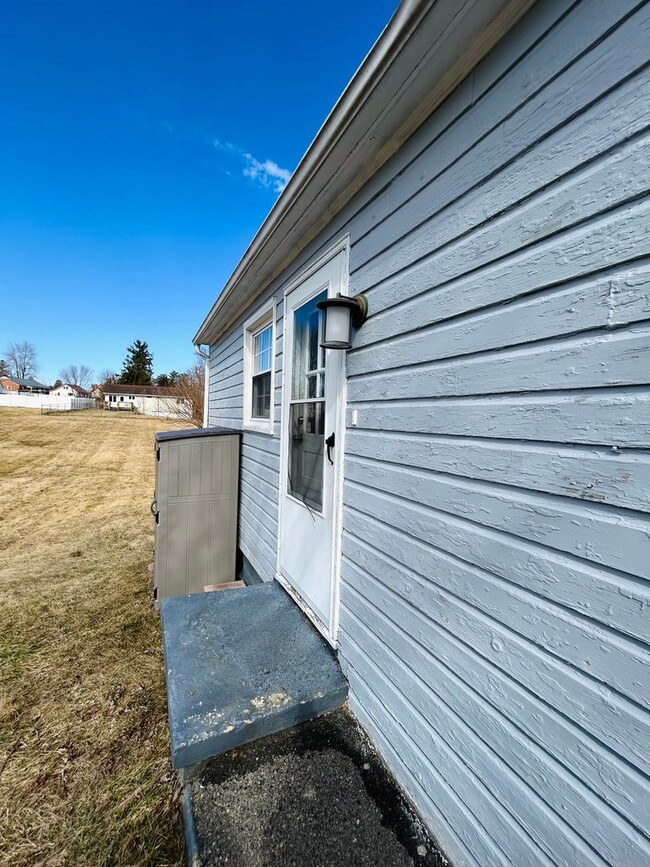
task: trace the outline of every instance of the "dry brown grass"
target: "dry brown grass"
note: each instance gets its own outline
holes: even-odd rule
[[[43,865],[177,865],[183,863],[178,784],[170,771],[159,619],[149,608],[147,564],[152,558],[153,528],[148,508],[154,484],[153,433],[182,424],[98,410],[45,416],[25,410],[0,409],[0,864],[15,867]]]

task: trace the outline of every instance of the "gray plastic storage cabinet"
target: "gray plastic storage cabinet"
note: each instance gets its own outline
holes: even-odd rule
[[[157,604],[166,597],[202,592],[206,585],[226,583],[236,580],[237,523],[240,447],[240,432],[223,428],[205,428],[156,433],[156,484],[152,509],[156,522],[154,568],[154,585]]]

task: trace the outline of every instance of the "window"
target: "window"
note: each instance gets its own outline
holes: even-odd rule
[[[273,326],[270,324],[257,333],[253,335],[253,360],[252,383],[252,402],[251,417],[259,419],[270,419],[271,397],[272,344],[272,336]]]
[[[274,302],[272,301],[252,316],[244,326],[244,427],[262,432],[273,433],[273,397],[274,375],[275,315]]]

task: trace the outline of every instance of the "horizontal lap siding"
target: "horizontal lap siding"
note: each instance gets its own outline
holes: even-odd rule
[[[638,865],[650,863],[650,663],[647,614],[650,604],[650,195],[650,6],[632,2],[552,2],[537,4],[373,181],[373,197],[350,215],[350,292],[367,292],[370,315],[348,355],[348,399],[344,499],[340,655],[350,682],[351,703],[452,859],[459,865]]]
[[[275,415],[274,436],[245,430],[242,435],[240,479],[239,547],[262,579],[269,580],[274,577],[277,557],[278,489],[280,445],[279,438],[279,420],[281,408],[281,392],[279,388],[281,371],[282,305],[280,298],[276,297]],[[243,323],[253,311],[249,311],[210,351],[210,406],[209,425],[242,429],[243,409]]]

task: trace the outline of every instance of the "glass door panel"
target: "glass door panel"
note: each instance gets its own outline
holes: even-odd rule
[[[325,400],[325,350],[320,347],[323,325],[323,314],[315,305],[328,296],[326,291],[294,310],[294,320],[291,395],[289,410],[289,444],[288,457],[289,493],[316,511],[322,511],[323,495]]]

